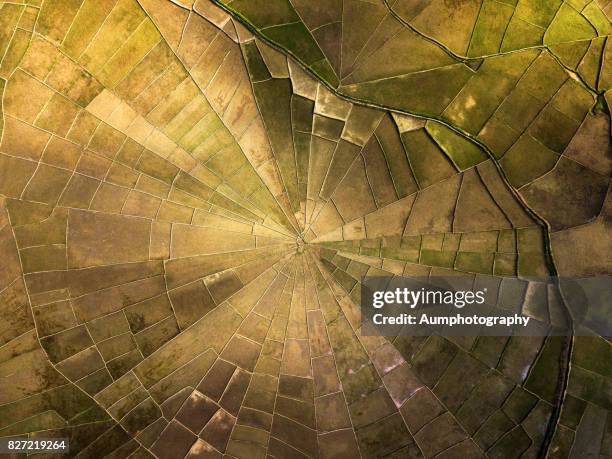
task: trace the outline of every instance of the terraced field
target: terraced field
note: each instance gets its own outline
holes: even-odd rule
[[[611,216],[612,0],[0,0],[0,437],[70,438],[70,456],[98,458],[417,458],[612,457],[612,347],[607,337],[375,337],[361,335],[360,306],[361,276],[441,276],[460,274],[499,284],[504,277],[612,275]],[[556,288],[540,292],[533,317],[551,318],[552,305],[563,301]]]

